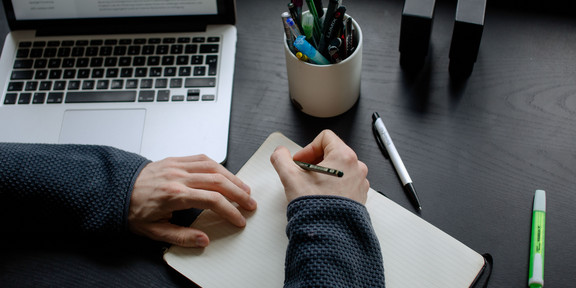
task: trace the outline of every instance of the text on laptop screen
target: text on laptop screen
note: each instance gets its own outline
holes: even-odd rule
[[[213,15],[217,14],[217,0],[12,0],[15,14],[17,20],[39,20],[43,19],[47,20],[68,19],[97,18],[125,17],[165,16],[208,15]]]

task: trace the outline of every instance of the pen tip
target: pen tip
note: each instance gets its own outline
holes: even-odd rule
[[[378,113],[379,112],[374,112],[372,116],[372,118],[374,121],[380,117]]]

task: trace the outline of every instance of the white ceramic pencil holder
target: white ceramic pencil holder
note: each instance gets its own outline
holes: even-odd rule
[[[360,95],[361,81],[362,55],[363,40],[361,28],[354,19],[350,19],[354,28],[353,42],[355,47],[353,53],[339,63],[326,65],[318,65],[299,60],[290,49],[286,40],[284,43],[285,54],[290,97],[293,104],[303,112],[309,115],[322,118],[333,117],[342,114],[350,109],[357,101]]]

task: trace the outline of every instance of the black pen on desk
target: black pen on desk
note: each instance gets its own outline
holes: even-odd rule
[[[317,172],[334,176],[341,177],[345,174],[341,171],[334,169],[321,166],[303,162],[294,160],[294,164],[295,163],[300,167],[305,170],[310,171]]]
[[[383,146],[391,160],[394,166],[396,171],[400,178],[407,194],[411,201],[414,206],[420,211],[422,210],[421,205],[416,192],[412,181],[388,132],[382,120],[377,112],[374,112],[372,116],[373,120],[373,128],[375,131],[375,136],[379,146]]]

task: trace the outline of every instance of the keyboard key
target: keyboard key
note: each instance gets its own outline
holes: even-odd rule
[[[139,91],[138,102],[153,102],[154,100],[155,95],[155,91],[151,90],[149,90]]]
[[[119,74],[119,69],[115,68],[111,68],[106,70],[106,78],[117,78]]]
[[[122,68],[120,73],[120,77],[125,78],[127,78],[132,77],[133,73],[133,68]]]
[[[191,68],[189,67],[180,67],[179,69],[178,76],[184,77],[192,75],[191,74]]]
[[[88,58],[78,58],[76,62],[76,67],[79,68],[83,68],[88,67],[89,63],[90,63],[90,59]]]
[[[19,58],[24,58],[28,57],[29,53],[30,53],[30,49],[24,48],[26,49],[19,49],[18,48],[16,57]]]
[[[157,101],[161,102],[165,102],[170,100],[170,91],[168,90],[159,90],[157,93]]]
[[[96,85],[96,89],[101,90],[108,89],[109,85],[109,80],[98,80],[97,84]]]
[[[204,66],[196,66],[198,67],[194,67],[194,70],[193,75],[196,76],[205,76],[206,74],[206,67]]]
[[[191,63],[189,64],[194,65],[198,65],[203,63],[203,56],[199,55],[196,55],[191,57]]]
[[[183,82],[182,78],[173,78],[171,79],[170,80],[170,88],[181,88],[183,84]]]
[[[186,78],[185,82],[185,86],[186,88],[205,87],[215,87],[216,78]]]
[[[189,56],[178,56],[176,59],[176,64],[179,65],[187,65],[189,60]]]
[[[163,55],[168,54],[169,50],[169,46],[167,45],[158,45],[156,48],[156,54]]]
[[[36,90],[38,86],[38,82],[36,81],[27,81],[25,87],[25,91],[36,91]]]
[[[200,89],[189,89],[187,93],[187,101],[199,101],[200,97]]]
[[[215,99],[215,95],[211,94],[207,94],[209,95],[203,95],[202,97],[202,101],[214,101]]]
[[[162,76],[162,68],[160,67],[152,67],[154,68],[150,68],[149,75],[151,77],[158,77]]]
[[[16,104],[18,96],[18,94],[16,93],[7,93],[5,97],[4,102],[5,105],[9,105]]]
[[[74,69],[65,69],[64,71],[63,78],[66,79],[71,79],[75,78],[76,74],[76,70]]]
[[[171,77],[176,75],[176,71],[177,71],[176,67],[167,67],[165,68],[164,69],[164,76],[167,77]]]
[[[156,79],[155,84],[155,88],[167,88],[168,82],[169,81],[165,78],[159,78],[161,79]]]
[[[112,80],[110,88],[113,89],[122,89],[124,85],[124,80]]]
[[[31,99],[32,95],[31,93],[21,93],[18,99],[18,104],[30,104]]]
[[[95,85],[95,80],[83,80],[82,85],[82,90],[90,90],[94,89]]]
[[[182,54],[184,49],[184,46],[182,45],[172,45],[170,48],[170,54]]]
[[[102,69],[93,69],[92,72],[92,78],[103,78],[104,76],[104,71],[106,70]]]
[[[35,93],[32,102],[34,104],[44,104],[44,102],[46,98],[46,93],[40,92],[39,93]]]
[[[126,81],[126,87],[124,88],[129,89],[134,89],[138,88],[138,83],[139,83],[138,79],[130,79]]]
[[[57,58],[55,59],[50,59],[48,62],[48,67],[51,68],[60,68],[60,67],[62,60]]]
[[[63,71],[58,69],[59,70],[50,70],[49,75],[49,79],[60,79]]]
[[[128,57],[120,57],[119,59],[118,66],[124,67],[129,66],[130,66],[132,62],[132,58]]]
[[[198,47],[198,45],[194,44],[189,44],[185,46],[185,52],[183,53],[188,54],[193,54],[197,53]]]
[[[90,77],[90,69],[79,69],[78,71],[78,75],[77,77],[81,79],[85,79]]]
[[[43,57],[47,58],[51,58],[56,56],[57,54],[57,49],[55,48],[47,48],[44,50]]]
[[[43,91],[47,91],[51,90],[52,86],[52,81],[44,81],[40,82],[39,90]]]
[[[184,95],[173,95],[172,97],[172,101],[179,102],[185,101],[184,100]]]
[[[65,58],[62,63],[62,67],[65,68],[70,68],[74,67],[75,63],[75,59],[73,58]]]
[[[54,90],[58,91],[65,90],[66,86],[66,81],[55,81],[54,84]]]
[[[79,90],[80,88],[81,81],[76,80],[74,81],[69,81],[68,84],[68,90]]]
[[[145,88],[143,89],[152,88],[153,82],[153,80],[151,79],[142,79],[140,82],[140,88]]]
[[[62,103],[64,97],[64,93],[60,92],[51,92],[53,93],[49,93],[47,99],[46,103],[51,104],[58,103]]]
[[[47,65],[48,61],[45,59],[36,59],[34,62],[34,68],[45,68]]]
[[[13,71],[11,75],[11,80],[25,80],[32,79],[34,75],[34,71],[32,70],[15,70],[17,71]]]
[[[35,74],[34,79],[47,79],[48,77],[49,71],[47,70],[36,70]]]
[[[135,77],[146,77],[148,73],[148,69],[146,68],[136,68],[135,75]]]
[[[90,103],[113,102],[135,102],[136,98],[136,91],[90,91],[86,92],[67,92],[66,97],[65,103]]]
[[[33,65],[34,61],[29,59],[25,59],[27,60],[16,60],[14,63],[14,64],[13,68],[18,69],[28,69],[33,67]]]
[[[200,53],[218,53],[219,49],[219,45],[217,44],[204,44],[200,46]]]
[[[7,91],[22,91],[24,87],[24,82],[9,82],[8,86]]]
[[[58,49],[58,57],[69,57],[71,54],[71,48],[67,47],[62,47]]]

